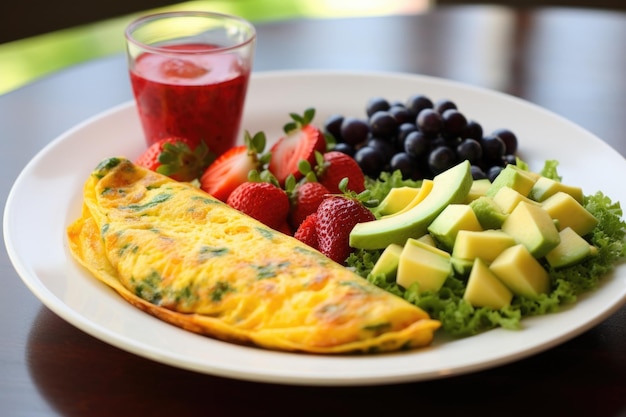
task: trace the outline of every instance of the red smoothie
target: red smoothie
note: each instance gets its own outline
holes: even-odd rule
[[[168,136],[181,136],[198,143],[203,139],[211,152],[220,155],[233,146],[237,140],[250,72],[250,68],[245,68],[239,57],[232,53],[200,54],[189,53],[182,56],[172,56],[148,53],[139,56],[130,72],[131,83],[148,145]],[[212,47],[207,45],[187,44],[167,47],[173,51],[205,50]]]

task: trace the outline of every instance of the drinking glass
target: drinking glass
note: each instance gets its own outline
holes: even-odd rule
[[[251,23],[239,17],[216,13],[195,11],[181,11],[154,14],[141,17],[131,23],[125,30],[127,56],[131,83],[138,113],[148,145],[167,137],[182,137],[196,144],[204,141],[211,152],[218,156],[230,148],[237,142],[253,59],[256,41],[256,31]]]

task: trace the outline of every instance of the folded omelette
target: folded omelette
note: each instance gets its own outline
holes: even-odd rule
[[[85,183],[82,216],[67,228],[70,251],[79,263],[133,305],[167,322],[187,330],[222,340],[277,350],[319,353],[374,352],[413,348],[430,344],[440,323],[430,318],[427,313],[397,296],[388,293],[292,237],[280,233],[222,203],[191,184],[179,182],[135,165],[125,158],[111,158],[101,162]]]

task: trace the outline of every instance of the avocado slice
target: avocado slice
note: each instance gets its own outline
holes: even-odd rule
[[[507,286],[503,284],[497,276],[492,272],[484,261],[477,257],[474,262],[471,270],[463,297],[468,302],[475,307],[490,307],[496,309],[501,309],[511,304],[513,294]]]
[[[584,236],[592,231],[598,223],[598,220],[577,201],[571,195],[564,192],[558,192],[545,200],[542,204],[543,209],[554,219],[558,221],[558,225],[561,230],[570,226],[579,236]]]
[[[434,177],[432,189],[421,202],[407,211],[377,220],[356,224],[350,234],[349,241],[350,247],[365,249],[383,249],[393,242],[402,245],[410,238],[415,238],[426,234],[429,225],[447,205],[463,202],[472,184],[472,179],[469,161],[466,160]]]
[[[560,268],[570,266],[581,262],[588,257],[592,255],[592,247],[588,242],[569,227],[567,227],[559,232],[561,240],[558,246],[557,246],[546,255],[546,260],[553,268]]]
[[[519,202],[523,201],[532,204],[538,205],[540,204],[523,195],[517,191],[507,186],[502,186],[493,197],[494,202],[503,212],[508,214],[512,212]]]
[[[398,212],[408,205],[415,197],[419,193],[420,189],[414,187],[404,186],[400,187],[392,188],[387,195],[375,209],[375,211],[381,215],[388,215]]]
[[[583,192],[582,188],[564,184],[552,179],[541,176],[535,183],[529,194],[530,198],[536,201],[541,202],[560,191],[569,194],[580,203],[583,204]]]
[[[450,254],[445,251],[429,245],[416,239],[409,238],[403,248],[400,258],[397,273],[396,281],[401,287],[408,288],[417,282],[419,292],[431,291],[435,291],[439,290],[447,278],[453,273]]]
[[[491,181],[488,179],[478,179],[473,181],[472,185],[465,200],[465,203],[468,204],[478,198],[486,195],[487,191],[491,185]]]
[[[517,243],[521,243],[531,252],[534,257],[539,258],[544,256],[559,244],[560,238],[558,230],[553,220],[548,212],[541,207],[534,204],[530,204],[525,202],[520,202],[503,223],[501,230],[513,237]]]
[[[453,269],[457,275],[464,278],[468,277],[472,269],[474,262],[474,260],[458,258],[451,255],[451,261]]]
[[[429,234],[428,233],[419,238],[417,240],[429,245],[432,246],[437,247],[436,242],[433,237]]]
[[[487,191],[486,195],[492,197],[497,193],[500,188],[507,186],[513,189],[526,197],[528,196],[533,186],[537,180],[538,176],[523,170],[516,166],[510,164],[505,167],[495,179]]]
[[[483,229],[499,229],[506,218],[508,214],[503,212],[497,204],[493,200],[491,197],[482,196],[478,198],[470,203],[469,205],[475,213],[477,218]]]
[[[418,204],[422,202],[432,189],[433,185],[433,180],[427,179],[423,179],[421,185],[418,190],[418,192],[411,201],[398,211],[386,215],[382,217],[394,216],[405,212],[411,209]]]
[[[500,254],[489,266],[491,271],[515,294],[531,298],[535,298],[542,294],[547,293],[550,285],[548,273],[539,262],[523,244],[518,244],[507,249]]]
[[[457,235],[460,230],[482,231],[482,228],[474,212],[469,205],[461,204],[450,204],[438,215],[428,227],[428,231],[443,248],[447,250],[452,250]]]
[[[370,273],[374,275],[378,274],[382,274],[388,279],[395,279],[397,271],[401,252],[402,252],[403,248],[402,246],[395,244],[391,244],[384,250],[372,269]]]
[[[493,261],[503,250],[516,244],[515,239],[501,230],[486,230],[484,231],[459,231],[452,252],[452,256],[456,258],[469,260],[473,261],[476,258],[480,258],[487,262]]]

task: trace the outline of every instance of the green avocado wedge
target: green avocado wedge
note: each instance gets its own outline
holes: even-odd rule
[[[403,245],[410,238],[418,238],[425,234],[430,223],[450,204],[463,203],[473,183],[469,161],[464,161],[434,177],[432,189],[422,202],[409,210],[403,213],[373,221],[357,224],[350,233],[349,243],[351,247],[362,249],[383,249],[392,243]]]

